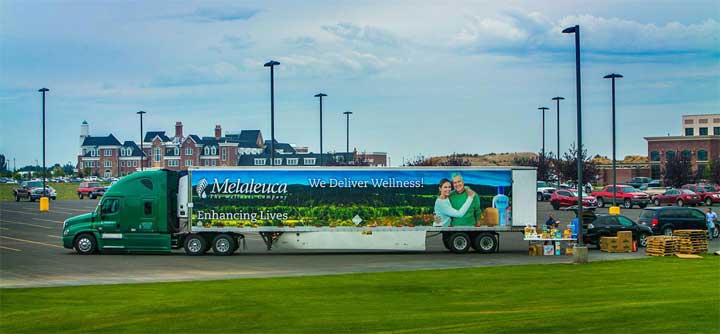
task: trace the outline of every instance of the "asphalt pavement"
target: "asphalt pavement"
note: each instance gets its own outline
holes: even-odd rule
[[[168,281],[206,280],[217,279],[292,276],[453,268],[529,264],[572,263],[572,256],[555,256],[533,257],[527,255],[527,242],[522,240],[522,233],[501,233],[500,252],[493,254],[452,254],[445,249],[439,237],[428,238],[426,252],[344,252],[340,253],[267,250],[259,235],[246,235],[247,249],[238,251],[235,255],[225,257],[217,256],[187,257],[181,249],[166,255],[145,255],[120,253],[83,256],[61,246],[62,221],[69,217],[92,211],[97,204],[97,200],[69,200],[65,201],[50,201],[50,212],[40,212],[38,202],[0,202],[0,287],[26,287]],[[546,201],[538,204],[538,223],[543,223],[551,212],[563,225],[575,217],[574,213],[565,211],[554,211]],[[589,255],[590,261],[598,261],[644,257],[644,252],[628,253],[605,253],[591,248]],[[622,210],[622,214],[636,220],[642,210],[636,209]],[[720,241],[711,241],[710,250],[720,249]],[[597,212],[607,212],[606,208]]]

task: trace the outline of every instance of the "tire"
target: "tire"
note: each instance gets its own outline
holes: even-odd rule
[[[19,195],[15,195],[15,201],[18,202],[20,201],[20,199]]]
[[[96,195],[92,194],[90,194],[89,197],[91,199],[96,199]]]
[[[598,199],[598,206],[599,208],[603,208],[605,207],[605,203],[603,198],[601,197],[599,198]]]
[[[201,235],[197,234],[192,234],[185,239],[184,245],[184,249],[187,255],[192,256],[198,256],[202,255],[206,252],[207,248],[207,243],[205,239]]]
[[[623,202],[623,207],[626,209],[630,209],[634,206],[633,205],[630,199],[625,199]]]
[[[705,200],[705,205],[708,206],[712,206],[713,203],[711,198],[709,197],[708,196]]]
[[[713,239],[720,237],[720,226],[716,225],[714,229],[713,230],[712,235],[711,235]]]
[[[443,233],[442,237],[442,241],[444,246],[447,250],[451,250],[450,245],[449,239],[450,235],[446,233]]]
[[[78,196],[80,200],[84,199],[84,197],[82,193],[78,193]]]
[[[552,208],[557,211],[558,209],[559,211],[560,205],[559,207],[559,202],[555,201],[553,201],[552,203],[551,201]]]
[[[673,235],[673,231],[672,227],[666,227],[662,230],[662,234],[666,236],[671,236]]]
[[[224,256],[232,255],[237,248],[237,243],[235,239],[231,235],[225,234],[220,234],[213,238],[212,245],[212,250],[215,255]]]
[[[541,193],[537,193],[537,201],[538,201],[542,202],[544,199],[543,194]]]
[[[95,238],[92,234],[87,233],[83,233],[76,237],[74,243],[74,247],[77,253],[81,255],[87,255],[94,254],[97,250],[97,242]]]
[[[643,248],[647,246],[647,238],[652,235],[642,233],[638,241],[638,247],[643,247]]]
[[[659,207],[661,205],[659,199],[654,199],[653,202],[654,205]]]
[[[473,243],[473,247],[477,252],[485,254],[489,253],[493,253],[497,252],[498,248],[498,244],[497,235],[490,233],[479,233],[475,238]]]
[[[684,203],[682,199],[678,199],[677,204],[679,207],[683,207],[684,205]]]
[[[470,238],[467,233],[459,232],[457,233],[453,233],[448,239],[449,241],[450,251],[458,254],[463,253],[467,253],[471,246],[471,242]]]

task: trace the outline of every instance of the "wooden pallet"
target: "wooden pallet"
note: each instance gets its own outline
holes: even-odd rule
[[[674,255],[677,250],[680,246],[681,239],[679,237],[671,236],[654,236],[648,238],[647,245],[645,249],[646,255],[653,256],[670,256]]]

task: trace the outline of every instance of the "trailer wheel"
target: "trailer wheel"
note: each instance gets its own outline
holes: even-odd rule
[[[443,233],[442,236],[442,242],[444,246],[447,250],[451,250],[450,245],[450,234],[448,233]]]
[[[185,239],[184,246],[185,251],[187,255],[193,256],[197,256],[202,255],[207,251],[207,245],[205,240],[200,234],[194,234],[189,236]]]
[[[467,253],[471,246],[471,241],[469,236],[465,233],[460,232],[458,233],[454,233],[449,237],[449,241],[450,251],[454,253]]]
[[[213,253],[216,255],[225,256],[232,255],[237,248],[237,243],[233,237],[227,234],[219,234],[213,239],[212,244]]]
[[[76,237],[74,243],[74,247],[77,253],[81,255],[89,255],[95,253],[97,249],[97,242],[95,238],[92,234],[87,233],[83,233]]]
[[[480,233],[475,237],[473,245],[474,249],[480,253],[486,254],[489,253],[493,253],[497,252],[498,244],[497,235],[490,233]]]

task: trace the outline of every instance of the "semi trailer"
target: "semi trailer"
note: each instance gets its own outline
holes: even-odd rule
[[[490,253],[499,251],[499,233],[522,233],[525,226],[536,226],[536,169],[526,167],[470,167],[348,168],[337,167],[317,168],[277,168],[233,167],[176,171],[161,169],[141,171],[124,177],[106,191],[93,212],[69,218],[63,222],[63,246],[83,255],[111,251],[163,253],[182,248],[189,255],[203,255],[210,251],[216,255],[232,255],[245,241],[245,235],[259,233],[267,249],[409,251],[425,251],[427,238],[438,236],[449,251],[463,253],[474,250],[480,253]]]

